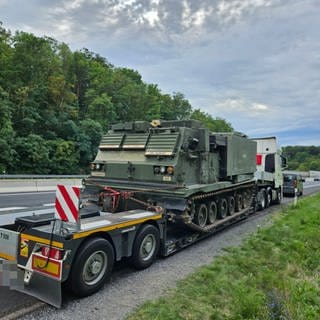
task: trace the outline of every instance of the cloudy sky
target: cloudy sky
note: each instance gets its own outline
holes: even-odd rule
[[[46,35],[67,43],[73,50],[85,47],[107,58],[112,64],[136,69],[142,74],[144,81],[157,84],[165,93],[182,92],[195,108],[199,108],[215,117],[223,117],[232,124],[235,129],[254,137],[276,135],[281,145],[320,145],[320,0],[99,0],[0,0],[0,19],[6,29],[31,32],[39,36]]]

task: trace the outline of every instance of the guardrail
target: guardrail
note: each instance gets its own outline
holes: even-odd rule
[[[87,176],[81,175],[25,175],[0,175],[0,193],[30,192],[55,191],[58,184],[81,186],[82,179]]]

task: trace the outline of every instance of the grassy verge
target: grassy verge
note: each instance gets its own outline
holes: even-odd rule
[[[228,249],[225,255],[216,259],[212,264],[201,268],[189,277],[178,283],[177,288],[167,295],[159,300],[148,302],[143,305],[127,318],[131,320],[142,319],[237,319],[266,319],[283,320],[287,319],[300,320],[320,319],[320,194],[300,200],[296,208],[291,207],[285,208],[283,213],[276,216],[277,221],[268,228],[262,229],[245,241],[243,245],[236,248]]]

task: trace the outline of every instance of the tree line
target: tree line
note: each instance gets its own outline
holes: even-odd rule
[[[103,57],[86,49],[72,51],[67,44],[59,42],[51,37],[38,37],[30,33],[20,31],[13,34],[0,23],[0,173],[66,174],[86,173],[90,163],[94,158],[102,135],[114,123],[127,121],[161,119],[169,120],[184,119],[196,119],[202,121],[211,131],[233,131],[231,124],[220,118],[215,118],[199,109],[194,109],[182,93],[177,92],[172,94],[163,93],[157,85],[145,83],[137,70],[116,67]]]
[[[288,170],[307,171],[311,170],[320,171],[320,146],[287,146],[282,148],[283,153],[287,157],[288,161]]]

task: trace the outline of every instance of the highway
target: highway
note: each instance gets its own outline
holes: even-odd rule
[[[0,194],[0,222],[5,220],[10,222],[14,216],[14,215],[22,211],[29,211],[34,207],[38,207],[43,210],[48,209],[52,212],[55,198],[55,192],[40,192],[36,193],[26,193],[4,194]],[[30,307],[41,305],[38,300],[17,292],[10,290],[6,287],[0,287],[0,319],[6,314],[9,314],[18,310],[25,310]],[[320,191],[320,182],[308,182],[304,184],[304,195],[308,195]],[[270,210],[268,209],[266,214],[277,211],[281,206],[273,206]],[[287,203],[294,200],[292,198],[284,198],[282,203]],[[179,255],[184,255],[182,251]],[[72,299],[69,296],[68,299]]]

